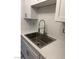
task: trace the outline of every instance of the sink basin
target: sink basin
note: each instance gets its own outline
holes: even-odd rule
[[[33,32],[35,33],[25,34],[26,38],[27,37],[36,45],[40,48],[41,48],[56,40],[56,39],[50,37],[46,35],[41,34],[37,32]]]

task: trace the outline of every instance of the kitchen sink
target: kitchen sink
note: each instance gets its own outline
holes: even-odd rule
[[[50,43],[55,41],[56,39],[50,37],[46,35],[38,33],[39,32],[33,32],[35,33],[25,34],[26,38],[27,37],[36,45],[40,48],[41,48],[49,44]]]

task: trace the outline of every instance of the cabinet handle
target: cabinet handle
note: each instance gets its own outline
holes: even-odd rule
[[[29,56],[29,52],[27,51],[26,50],[27,56]]]
[[[25,57],[23,53],[22,52],[21,50],[21,59],[23,57],[25,59]]]

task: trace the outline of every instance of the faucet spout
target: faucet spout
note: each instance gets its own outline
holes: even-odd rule
[[[43,34],[45,35],[46,34],[45,25],[45,20],[40,20],[39,22],[38,31],[40,34],[40,30],[43,29]],[[43,22],[44,22],[44,27],[42,28],[40,28],[40,23]]]

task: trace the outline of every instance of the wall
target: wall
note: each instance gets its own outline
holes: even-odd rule
[[[21,31],[22,33],[26,32],[35,31],[35,26],[37,22],[36,23],[36,19],[35,21],[33,20],[24,20],[25,16],[25,13],[29,14],[26,16],[30,18],[31,16],[30,12],[31,14],[31,9],[30,8],[31,2],[33,2],[33,0],[31,1],[32,0],[21,0]]]
[[[62,30],[63,28],[63,24],[59,22],[57,22],[54,20],[55,14],[55,5],[49,5],[51,6],[42,7],[44,8],[39,8],[38,13],[38,18],[39,20],[44,19],[46,21],[47,33],[53,37],[63,37],[64,35]]]
[[[23,0],[21,0],[21,32],[26,30],[28,27],[24,25],[26,25],[26,24],[25,20],[24,22],[25,12],[25,1]]]
[[[52,5],[44,7],[38,9],[37,12],[38,16],[37,14],[38,20],[24,20],[25,14],[26,12],[31,13],[29,12],[31,11],[27,12],[29,11],[27,9],[30,4],[27,3],[26,5],[25,2],[27,0],[22,0],[22,4],[20,5],[22,5],[22,9],[21,22],[21,31],[24,32],[28,32],[37,31],[38,29],[37,30],[38,26],[38,22],[42,19],[44,19],[46,23],[47,31],[47,33],[53,37],[63,37],[64,35],[62,31],[63,25],[62,23],[57,22],[54,20],[55,12],[55,5]],[[28,1],[29,1],[30,0],[28,0]],[[31,0],[31,2],[32,2],[32,1]]]

